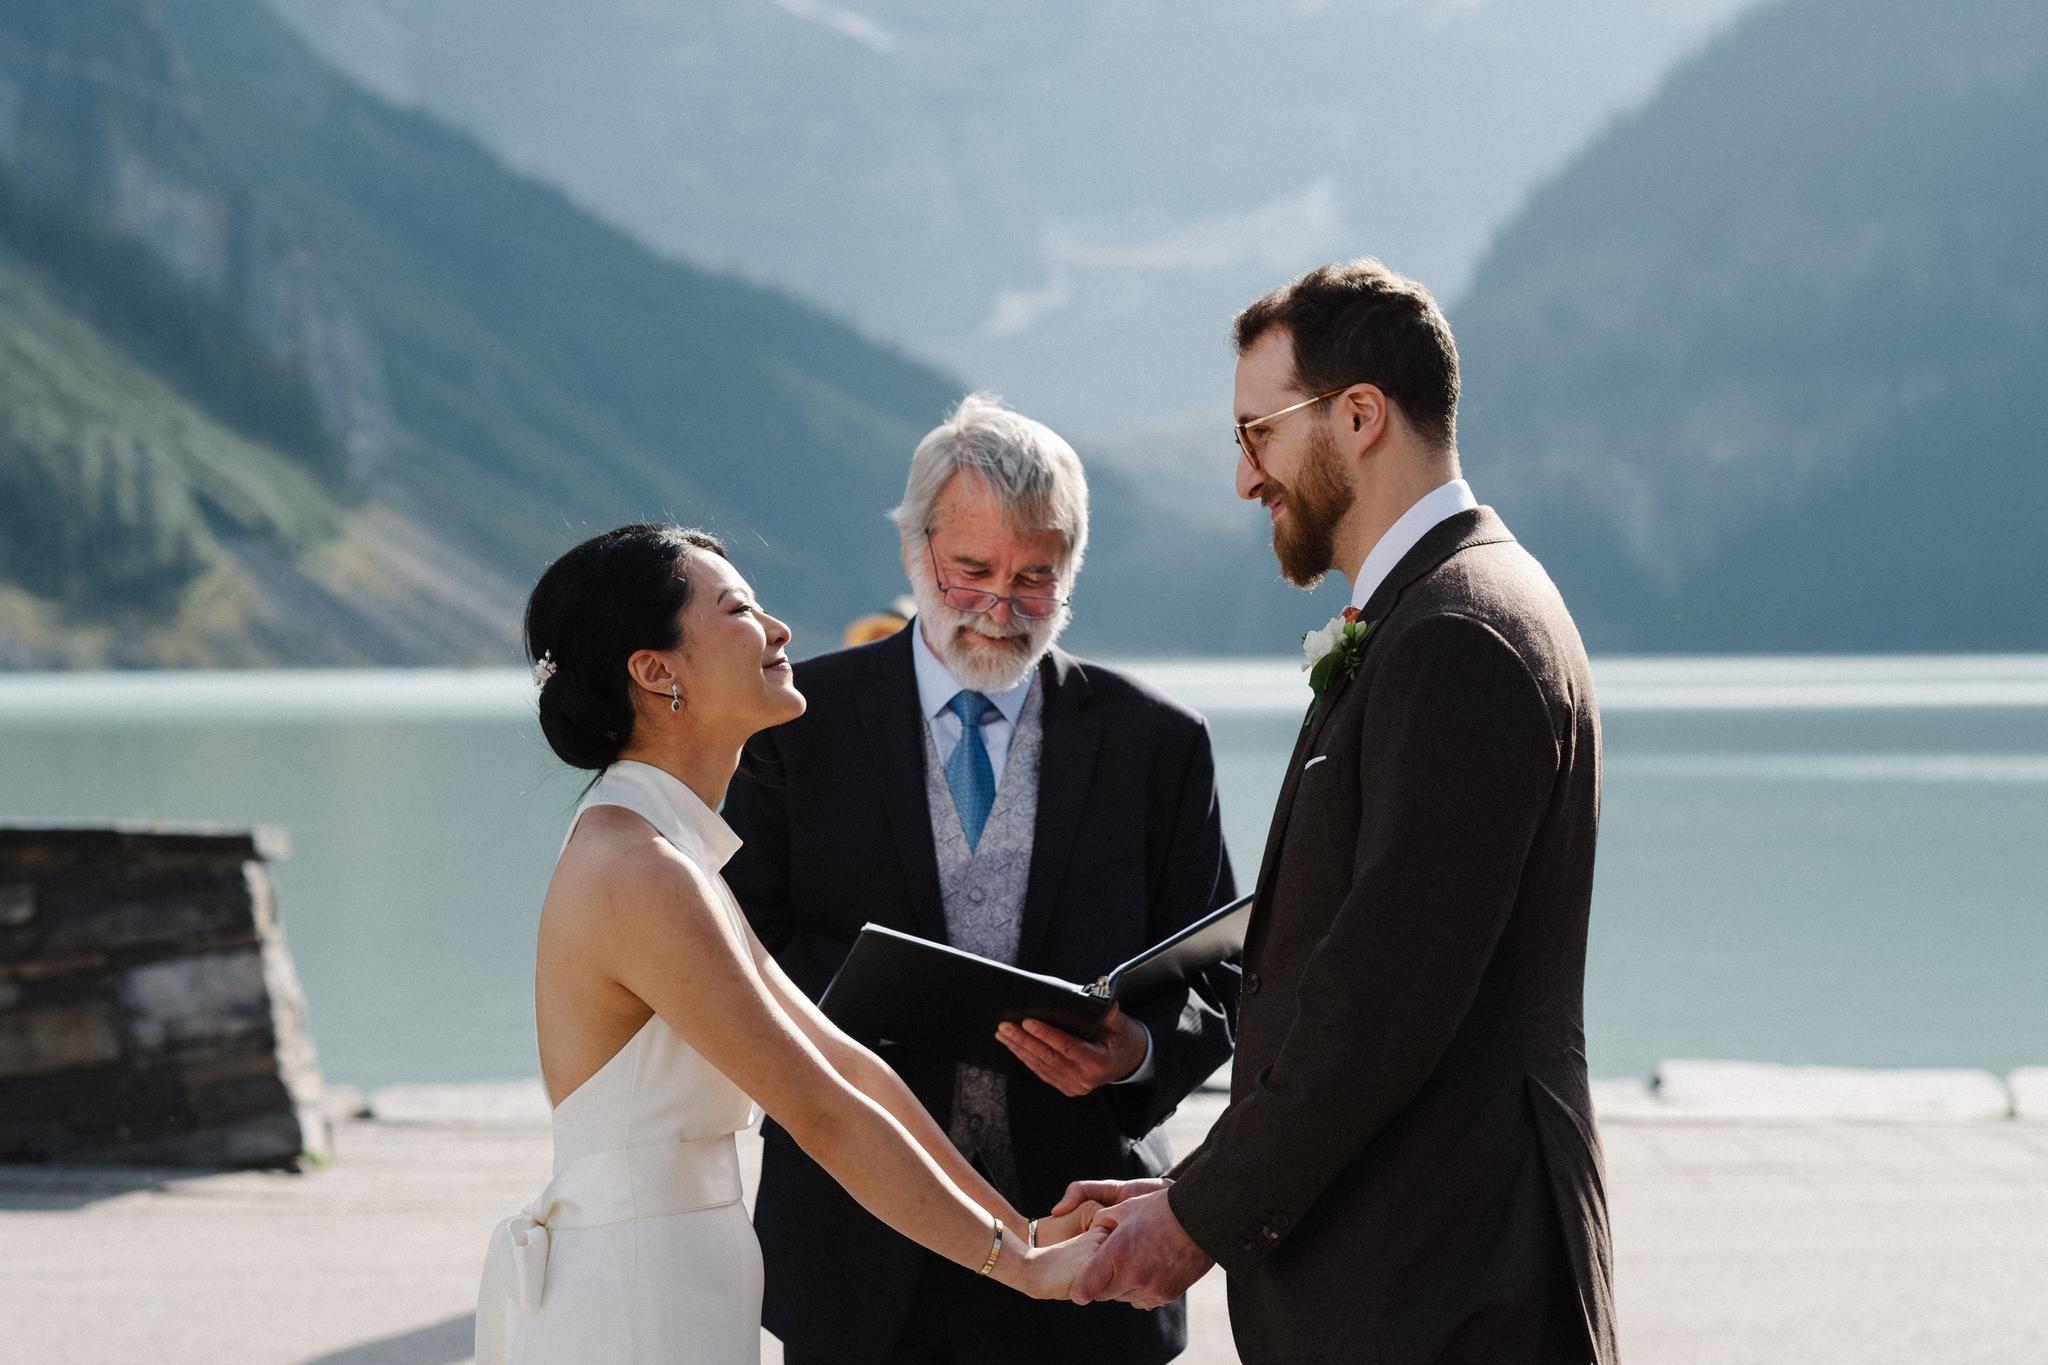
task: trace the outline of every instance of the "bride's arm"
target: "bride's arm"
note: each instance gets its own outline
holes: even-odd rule
[[[959,1151],[898,1074],[866,1047],[842,1032],[790,979],[749,928],[747,943],[757,971],[779,1006],[837,1072],[862,1093],[887,1110],[970,1198],[1003,1217],[1007,1226],[1022,1236],[1027,1228],[1025,1220]]]
[[[1005,1221],[995,1279],[1038,1297],[1064,1297],[1067,1282],[1102,1233],[1077,1238],[1065,1248],[1026,1254],[1021,1217],[977,1176],[961,1181],[909,1131],[892,1106],[877,1102],[839,1071],[775,996],[755,963],[752,940],[718,908],[715,890],[696,867],[664,844],[652,841],[579,862],[573,894],[587,912],[603,959],[614,978],[657,1012],[693,1048],[757,1102],[864,1207],[901,1234],[975,1271],[989,1258],[993,1212]],[[920,1106],[904,1093],[940,1148],[952,1151]],[[964,1183],[986,1192],[977,1196],[962,1189]]]

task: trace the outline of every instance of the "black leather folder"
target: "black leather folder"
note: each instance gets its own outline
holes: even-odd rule
[[[865,1042],[903,1045],[996,1069],[1015,1065],[1015,1058],[994,1036],[999,1022],[1035,1018],[1085,1038],[1094,1038],[1113,1005],[1183,984],[1196,973],[1241,954],[1253,899],[1248,895],[1215,910],[1088,985],[1022,970],[963,950],[869,922],[819,1002],[824,1013],[844,1031]]]

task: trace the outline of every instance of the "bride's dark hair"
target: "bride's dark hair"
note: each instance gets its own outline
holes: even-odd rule
[[[540,690],[538,719],[554,753],[573,768],[603,771],[631,741],[636,717],[626,662],[637,650],[671,650],[681,643],[680,614],[691,593],[685,562],[693,549],[729,558],[722,544],[709,534],[669,524],[637,523],[594,536],[565,553],[546,570],[529,596],[523,623],[528,661],[551,664]]]

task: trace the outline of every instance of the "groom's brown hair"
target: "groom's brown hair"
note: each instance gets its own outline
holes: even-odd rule
[[[1425,285],[1390,270],[1375,258],[1363,258],[1346,264],[1325,264],[1253,302],[1239,313],[1234,324],[1235,344],[1240,355],[1277,326],[1291,332],[1297,384],[1309,394],[1363,383],[1373,384],[1394,402],[1422,439],[1448,450],[1455,442],[1456,409],[1460,390],[1457,351],[1447,320]]]

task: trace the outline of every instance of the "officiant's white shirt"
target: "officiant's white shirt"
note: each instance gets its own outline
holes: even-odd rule
[[[947,708],[950,702],[965,687],[928,645],[919,621],[913,620],[907,628],[913,632],[914,669],[921,706],[941,764],[947,763],[963,732],[960,718]],[[1037,668],[1033,668],[1016,685],[1000,693],[986,694],[994,709],[985,715],[980,730],[991,764],[996,790],[1000,790],[1008,749]]]
[[[1479,506],[1467,481],[1459,478],[1444,483],[1417,501],[1387,530],[1369,553],[1355,578],[1350,605],[1361,610],[1397,564],[1428,532],[1448,518]]]
[[[921,708],[940,762],[945,764],[961,737],[963,728],[960,719],[947,705],[965,687],[929,646],[919,621],[913,620],[907,627],[913,635],[914,670]],[[1033,679],[1038,675],[1035,665],[1018,684],[1000,693],[986,694],[994,707],[985,715],[980,729],[991,764],[995,786],[1000,790],[1008,749]],[[1134,1020],[1146,1039],[1146,1051],[1138,1067],[1125,1079],[1110,1084],[1136,1084],[1151,1080],[1155,1071],[1152,1037],[1145,1025]]]

